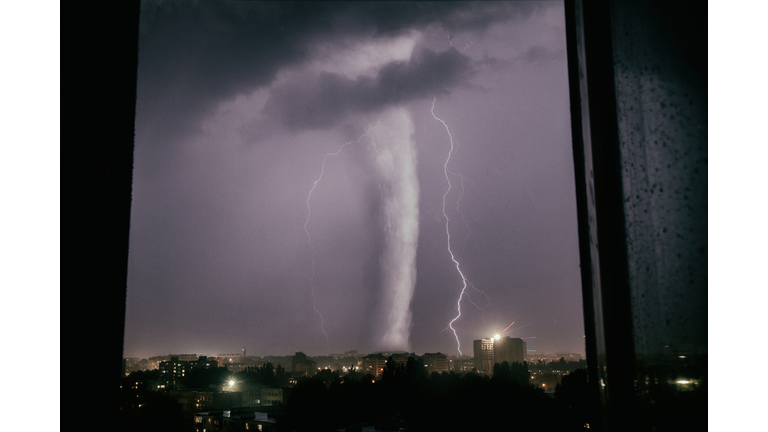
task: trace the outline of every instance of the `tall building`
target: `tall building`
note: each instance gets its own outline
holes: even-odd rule
[[[494,363],[501,363],[506,360],[509,364],[516,362],[521,364],[525,361],[526,345],[525,341],[519,338],[501,337],[494,339]]]
[[[478,340],[474,340],[475,367],[478,372],[491,375],[493,372],[493,365],[497,363],[502,363],[506,361],[510,364],[517,362],[521,364],[525,361],[526,345],[525,341],[519,338],[504,337],[496,336],[497,337]]]
[[[474,340],[474,361],[476,370],[482,373],[491,374],[493,369],[494,359],[494,338],[486,338],[488,339]]]

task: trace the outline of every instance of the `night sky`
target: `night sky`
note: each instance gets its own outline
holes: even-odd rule
[[[585,353],[563,13],[562,2],[384,3],[142,2],[139,47],[134,168],[124,357],[147,357],[172,353],[231,353],[246,347],[248,355],[328,354],[348,351],[402,350],[472,355],[472,340],[488,337],[515,322],[503,335],[528,338],[528,350]]]

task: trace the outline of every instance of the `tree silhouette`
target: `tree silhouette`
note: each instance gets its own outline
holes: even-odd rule
[[[288,385],[290,376],[282,365],[275,366],[270,362],[268,362],[259,367],[247,367],[244,371],[237,374],[238,380],[245,382],[248,382],[265,385],[273,387],[284,387]]]
[[[315,376],[301,379],[287,400],[285,430],[318,431],[346,428],[360,428],[362,424],[376,425],[378,429],[401,428],[417,431],[528,429],[541,429],[543,421],[559,430],[571,430],[578,422],[574,408],[546,395],[543,390],[530,385],[527,363],[501,363],[494,368],[494,376],[490,378],[476,373],[433,373],[429,376],[420,360],[412,358],[403,363],[390,358],[379,380],[374,381],[373,376],[351,373],[342,378],[337,372],[323,370]],[[578,387],[579,375],[574,375],[565,385],[566,396],[569,391]]]
[[[500,364],[498,363],[494,364],[492,381],[496,382],[513,383],[520,386],[524,386],[529,384],[529,374],[527,361],[522,363],[514,362],[510,365],[506,360]]]
[[[576,428],[583,427],[588,421],[588,414],[589,410],[588,401],[588,377],[586,369],[576,369],[569,374],[562,377],[561,382],[555,387],[555,396],[557,400],[564,419],[571,427]]]
[[[299,380],[289,397],[286,407],[286,430],[307,431],[334,431],[334,426],[338,421],[338,409],[343,408],[337,404],[338,400],[332,401],[329,396],[330,392],[324,382],[316,377],[310,377]]]

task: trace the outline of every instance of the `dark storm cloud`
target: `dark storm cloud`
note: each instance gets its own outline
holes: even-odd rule
[[[434,24],[439,24],[444,29],[452,33],[465,32],[476,32],[481,33],[488,29],[491,25],[513,19],[525,19],[541,8],[549,6],[541,2],[457,2],[450,1],[444,2],[396,2],[360,2],[349,8],[347,12],[352,12],[339,15],[343,19],[349,19],[354,22],[364,23],[368,28],[372,27],[376,29],[376,35],[390,35],[406,29],[419,29]],[[342,2],[344,9],[351,4]],[[339,3],[332,3],[332,7],[338,7]]]
[[[369,113],[384,107],[410,101],[415,99],[447,93],[449,88],[468,82],[474,72],[470,59],[453,48],[440,53],[425,49],[413,54],[409,61],[394,61],[381,68],[375,77],[363,76],[351,79],[339,74],[323,72],[314,80],[308,80],[303,76],[272,90],[263,110],[263,116],[252,128],[255,135],[264,130],[264,125],[277,123],[292,131],[327,128],[335,125],[344,116],[354,113]]]
[[[166,140],[177,139],[187,134],[200,132],[200,120],[213,112],[218,103],[271,84],[281,69],[301,65],[314,57],[313,45],[333,39],[340,40],[365,36],[394,36],[404,31],[438,24],[451,33],[466,31],[483,32],[493,24],[530,16],[535,10],[547,6],[537,2],[221,2],[148,2],[142,2],[139,63],[140,73],[144,70],[150,71],[138,90],[138,97],[149,108],[139,113],[138,123],[148,125],[159,138]],[[393,77],[379,76],[380,80],[397,80],[400,65],[394,65],[390,71]],[[451,77],[447,77],[443,85],[448,84]]]
[[[563,59],[565,55],[564,51],[560,50],[554,50],[541,46],[537,45],[530,48],[522,55],[516,58],[522,60],[529,62],[546,61],[558,61]]]
[[[519,55],[511,58],[501,58],[489,56],[485,53],[481,59],[475,62],[477,67],[486,67],[496,71],[521,63],[532,63],[548,61],[559,61],[563,59],[565,55],[564,50],[554,50],[538,45],[531,47]]]

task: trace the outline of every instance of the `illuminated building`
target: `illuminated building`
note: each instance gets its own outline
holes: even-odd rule
[[[194,360],[181,360],[180,356],[172,355],[169,361],[160,362],[159,367],[161,374],[161,378],[170,384],[175,385],[178,379],[183,378],[189,370],[196,369],[214,369],[218,367],[218,362],[209,360],[206,356],[194,356]]]
[[[365,356],[362,360],[362,373],[367,374],[371,374],[376,377],[380,376],[383,372],[386,365],[387,359],[384,355],[380,354],[372,354]]]
[[[488,339],[474,340],[474,361],[476,370],[481,373],[491,374],[492,372],[494,361],[494,349],[493,338],[486,338]]]
[[[147,361],[147,370],[155,370],[159,369],[161,363],[166,361],[170,361],[172,357],[177,357],[181,361],[196,361],[198,358],[198,356],[194,354],[168,354],[170,355],[156,356],[150,357]]]
[[[459,356],[451,356],[449,359],[449,366],[451,371],[458,372],[469,372],[475,367],[474,358],[470,356],[466,355],[461,355]]]
[[[510,365],[515,362],[522,364],[525,360],[526,344],[521,338],[502,337],[498,336],[474,341],[475,368],[478,372],[490,375],[493,373],[493,365],[497,363],[502,363],[506,360]]]
[[[440,373],[449,371],[449,364],[448,359],[446,355],[438,352],[439,353],[426,353],[421,356],[425,367],[428,374],[435,372]]]
[[[211,409],[228,409],[233,406],[242,406],[242,393],[238,392],[220,392],[196,390],[176,390],[169,390],[168,395],[173,397],[180,403],[185,414],[191,415],[197,412],[204,411]]]
[[[255,431],[268,432],[277,430],[276,425],[276,420],[269,413],[256,411],[252,408],[244,407],[234,407],[225,410],[219,409],[196,413],[194,417],[195,432],[231,430],[240,431]]]
[[[239,383],[239,382],[232,385],[228,383],[217,386],[220,392],[237,392],[241,393],[241,407],[256,407],[261,405],[261,394],[263,386],[262,384],[257,384]]]
[[[241,407],[250,407],[271,406],[277,403],[283,403],[290,389],[285,390],[282,388],[278,388],[262,384],[252,384],[236,381],[232,383],[229,382],[215,386],[216,393],[237,393],[241,395],[240,404]]]

